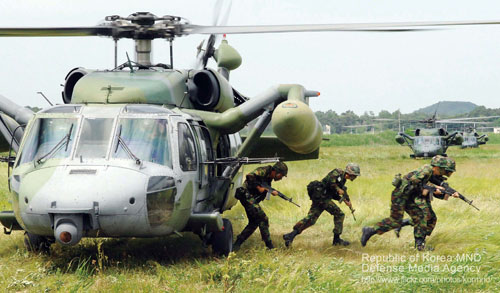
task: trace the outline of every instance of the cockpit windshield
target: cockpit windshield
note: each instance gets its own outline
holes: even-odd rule
[[[77,126],[77,118],[39,118],[34,121],[26,140],[27,140],[20,155],[19,164],[23,164],[37,160],[52,158],[68,158],[71,152]]]
[[[118,129],[112,150],[112,157],[128,159],[135,157],[143,161],[147,161],[172,167],[167,129],[168,124],[166,119],[132,118],[123,118],[119,120]]]
[[[80,136],[75,157],[84,159],[87,158],[106,158],[109,142],[112,135],[112,130],[114,119],[110,118],[94,118],[88,117],[84,119]]]
[[[414,141],[418,144],[431,145],[431,144],[436,145],[440,145],[440,137],[416,137],[418,138]]]

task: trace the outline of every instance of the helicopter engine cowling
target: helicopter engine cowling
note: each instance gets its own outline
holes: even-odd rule
[[[396,135],[395,139],[397,143],[402,144],[400,145],[404,144],[405,140],[404,140],[403,136],[402,136],[398,134],[399,135]]]
[[[277,137],[293,151],[302,154],[308,154],[316,150],[319,146],[322,140],[322,129],[318,120],[308,105],[300,101],[293,100],[283,102],[277,106],[272,115],[272,119],[271,121],[273,130]]]
[[[64,87],[62,93],[62,98],[64,103],[67,104],[71,103],[74,88],[77,82],[84,76],[90,72],[91,71],[84,68],[78,67],[73,69],[69,72],[65,78],[65,82]]]
[[[234,107],[234,97],[232,87],[224,77],[215,71],[208,69],[196,72],[188,81],[187,84],[190,101],[191,101],[196,109],[223,112],[230,108]]]
[[[462,135],[458,133],[451,139],[450,144],[455,145],[460,145],[462,144],[464,139]]]

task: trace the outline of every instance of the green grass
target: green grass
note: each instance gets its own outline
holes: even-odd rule
[[[362,258],[364,253],[370,256],[416,256],[411,228],[404,229],[399,239],[392,232],[374,236],[364,249],[359,242],[362,226],[373,224],[388,215],[393,174],[409,172],[429,161],[408,159],[409,149],[398,145],[381,145],[368,143],[364,146],[325,147],[321,151],[321,159],[307,162],[290,162],[289,176],[274,186],[300,204],[301,209],[276,197],[262,204],[270,220],[270,230],[277,249],[266,251],[257,231],[242,246],[241,250],[227,258],[215,258],[208,249],[202,248],[198,236],[185,232],[182,237],[176,236],[148,239],[85,239],[76,247],[64,247],[54,244],[51,255],[27,253],[23,245],[23,232],[13,232],[11,236],[0,234],[0,287],[10,291],[95,291],[218,292],[222,291],[253,292],[293,291],[297,292],[366,291],[412,292],[416,291],[477,292],[496,292],[500,290],[499,276],[500,272],[500,145],[489,144],[477,149],[450,148],[448,154],[457,160],[457,171],[450,179],[450,184],[474,201],[481,211],[476,211],[457,198],[448,201],[434,200],[433,206],[438,218],[437,227],[427,243],[435,248],[429,255],[435,257],[452,257],[451,262],[419,261],[416,265],[467,265],[481,268],[479,272],[413,272],[373,273],[363,272],[363,265],[375,264]],[[291,230],[292,226],[306,214],[310,204],[305,187],[309,181],[322,178],[331,168],[344,166],[348,162],[360,163],[362,176],[347,184],[356,213],[356,223],[345,205],[339,206],[346,213],[343,238],[353,242],[349,247],[335,247],[331,245],[333,224],[332,217],[325,212],[315,225],[296,237],[292,249],[285,249],[281,236]],[[242,207],[238,205],[224,215],[232,221],[235,235],[247,224]],[[0,208],[10,209],[7,199],[6,166],[1,164]],[[456,255],[478,253],[479,261],[456,260]],[[397,265],[408,266],[410,261],[380,261],[379,266]],[[387,282],[391,278],[405,279],[398,283]]]

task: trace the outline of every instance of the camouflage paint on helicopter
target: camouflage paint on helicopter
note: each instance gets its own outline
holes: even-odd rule
[[[486,134],[480,135],[472,128],[470,128],[463,132],[462,131],[463,141],[461,145],[461,148],[477,148],[480,146],[478,145],[486,144],[486,143],[489,139],[488,135]]]

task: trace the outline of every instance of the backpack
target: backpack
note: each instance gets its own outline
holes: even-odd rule
[[[323,184],[319,181],[316,180],[311,182],[307,185],[307,188],[308,194],[311,200],[321,199],[320,198],[321,196],[324,192],[324,188]]]

